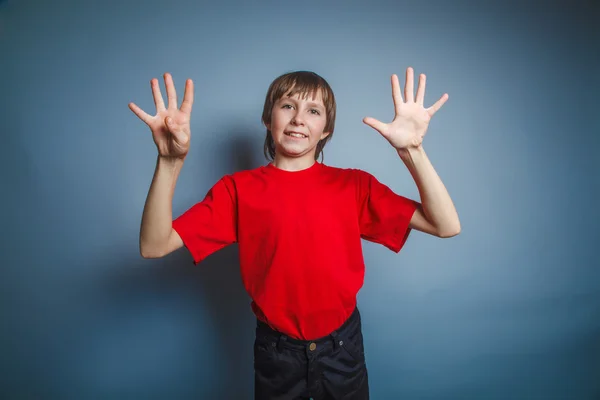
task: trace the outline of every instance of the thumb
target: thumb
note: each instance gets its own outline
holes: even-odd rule
[[[173,130],[175,127],[175,123],[171,117],[167,116],[164,120],[165,124],[169,130],[170,131],[172,132],[172,128]]]
[[[386,129],[386,124],[383,123],[371,117],[367,117],[363,119],[363,122],[367,125],[378,131],[379,133],[383,135]]]
[[[165,123],[169,131],[173,136],[178,143],[185,144],[187,141],[187,137],[183,131],[177,126],[171,117],[166,117],[165,119]]]

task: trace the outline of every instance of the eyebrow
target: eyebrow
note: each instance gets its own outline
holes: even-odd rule
[[[307,102],[308,106],[317,108],[324,109],[324,105],[314,102]],[[292,101],[297,102],[297,100],[290,97],[283,97],[281,98],[280,98],[279,102]]]

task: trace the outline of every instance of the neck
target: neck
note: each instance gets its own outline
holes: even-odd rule
[[[290,171],[298,171],[303,170],[309,168],[315,164],[314,154],[308,154],[301,157],[287,157],[283,155],[276,154],[272,164],[276,167],[283,170]]]

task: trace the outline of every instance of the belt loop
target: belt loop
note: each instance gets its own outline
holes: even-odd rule
[[[282,345],[281,343],[285,341],[287,341],[287,336],[283,335],[280,335],[277,341],[277,350],[280,351],[281,351]]]
[[[338,342],[337,337],[338,333],[337,331],[333,331],[330,335],[332,337],[333,341],[333,346],[334,350],[337,349],[338,345]]]

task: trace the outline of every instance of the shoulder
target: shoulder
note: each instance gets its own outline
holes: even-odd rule
[[[244,192],[250,190],[252,191],[268,181],[268,173],[263,165],[255,168],[240,170],[222,176],[219,182],[227,186],[232,191],[239,193],[240,190]]]
[[[365,171],[357,168],[347,167],[338,167],[326,165],[323,165],[323,169],[324,173],[343,177],[358,178],[362,178],[372,176],[372,175]]]
[[[265,166],[261,166],[257,167],[248,169],[240,170],[225,176],[224,178],[230,180],[235,183],[240,184],[249,181],[257,179],[261,179],[265,177],[266,173]]]
[[[325,184],[329,186],[338,188],[345,191],[350,190],[358,201],[360,201],[368,195],[374,183],[377,182],[373,175],[366,171],[358,168],[348,167],[348,168],[325,166],[323,169],[323,176],[325,176]]]
[[[229,190],[235,191],[237,187],[242,186],[249,181],[259,176],[263,173],[263,167],[257,167],[257,168],[235,171],[221,176],[214,184],[213,189],[219,187],[225,187]]]
[[[349,167],[347,168],[327,166],[323,166],[324,173],[339,181],[342,181],[348,184],[351,184],[355,186],[360,189],[360,188],[365,186],[369,186],[372,180],[376,180],[374,176],[370,173],[362,169]]]
[[[261,167],[257,168],[237,171],[223,175],[216,181],[207,193],[207,198],[218,198],[222,199],[227,197],[236,202],[241,193],[252,193],[252,188],[256,188],[256,177],[261,175]]]

